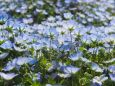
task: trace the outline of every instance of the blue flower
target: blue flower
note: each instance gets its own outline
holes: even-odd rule
[[[69,58],[70,59],[73,61],[79,60],[82,56],[82,53],[80,52],[76,52],[78,53],[72,54],[70,55]]]
[[[17,76],[19,74],[11,73],[6,73],[0,72],[0,76],[4,79],[6,80],[10,80]]]
[[[80,68],[76,67],[69,65],[71,66],[63,66],[59,69],[66,74],[74,74],[80,70]]]
[[[61,51],[66,51],[64,52],[68,51],[76,49],[75,48],[75,46],[73,44],[69,43],[64,43],[60,48]]]
[[[8,21],[8,17],[7,13],[6,13],[2,11],[0,11],[0,21],[5,22],[7,19]]]
[[[109,78],[104,76],[106,75],[102,75],[100,76],[96,76],[93,78],[91,86],[102,86],[102,83],[108,79]]]
[[[8,40],[9,41],[5,41],[2,45],[0,45],[1,48],[6,49],[12,50],[13,44],[12,46],[12,42]]]
[[[109,74],[110,77],[112,81],[115,81],[115,74]]]
[[[71,77],[71,74],[67,74],[59,73],[57,75],[62,78],[67,78]]]
[[[15,68],[19,69],[21,65],[27,64],[27,63],[31,65],[35,64],[37,61],[36,59],[29,57],[20,57],[13,59],[13,60],[8,62],[7,65],[2,69],[5,71],[9,71],[13,69],[14,68]]]
[[[6,58],[9,54],[10,53],[3,53],[1,54],[0,55],[0,59],[2,59]]]
[[[41,75],[41,73],[39,71],[37,74],[37,80],[40,81],[42,80]]]
[[[112,65],[108,67],[108,70],[111,72],[115,73],[115,65]]]
[[[17,57],[19,58],[15,58],[17,59],[16,63],[17,65],[21,65],[29,63],[29,64],[33,64],[37,61],[33,58],[29,57]]]
[[[12,61],[9,61],[3,69],[5,71],[9,71],[15,68],[15,67],[18,68],[20,67],[17,65],[16,64],[17,59],[13,59]]]
[[[67,4],[70,4],[71,2],[71,0],[65,0],[66,5]]]
[[[91,63],[91,69],[95,71],[96,72],[103,72],[103,69],[99,67],[99,65],[95,63]]]
[[[74,16],[70,13],[64,13],[64,18],[69,19],[70,19]]]

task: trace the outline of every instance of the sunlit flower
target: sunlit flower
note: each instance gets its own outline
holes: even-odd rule
[[[70,13],[64,13],[64,18],[69,19],[70,19],[74,16]]]
[[[73,61],[75,61],[81,58],[82,57],[82,53],[80,52],[76,52],[78,53],[72,54],[70,55],[69,58],[70,59]]]
[[[115,74],[109,74],[110,77],[112,81],[115,81]]]
[[[111,72],[115,73],[115,65],[112,65],[108,67],[108,70]]]
[[[4,79],[6,80],[10,80],[17,76],[19,74],[11,73],[6,73],[0,72],[0,76]]]
[[[66,74],[74,74],[80,70],[81,69],[73,66],[63,66],[59,69],[62,71]]]
[[[19,68],[19,66],[26,64],[27,64],[27,63],[32,65],[33,64],[37,62],[37,60],[33,58],[27,57],[20,57],[13,59],[13,60],[8,62],[7,65],[2,69],[5,71],[9,71],[15,68]]]
[[[2,59],[6,58],[9,54],[10,53],[3,53],[1,54],[0,55],[0,59]]]
[[[90,86],[102,86],[102,83],[108,79],[109,78],[104,76],[106,75],[102,75],[100,76],[95,76],[92,81],[94,83]]]
[[[12,50],[13,46],[11,40],[10,42],[9,40],[5,42],[1,45],[0,46],[1,48],[6,49]]]
[[[91,69],[95,71],[96,72],[103,72],[103,69],[101,67],[100,68],[98,64],[94,63],[91,64]]]

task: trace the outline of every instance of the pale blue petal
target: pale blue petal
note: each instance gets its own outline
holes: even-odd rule
[[[59,69],[62,71],[67,74],[74,74],[80,70],[81,69],[73,66],[63,66]]]
[[[11,41],[7,41],[5,42],[1,45],[0,46],[1,48],[6,49],[12,50],[13,45],[12,45]]]
[[[91,65],[91,69],[95,71],[96,72],[103,72],[103,69],[99,67],[99,65],[95,63],[92,63]]]
[[[81,59],[79,58],[82,57],[82,53],[81,52],[77,52],[79,53],[72,54],[69,56],[69,60],[70,58],[73,62],[74,61]]]
[[[0,59],[2,59],[6,58],[9,54],[10,53],[3,53],[1,54],[0,55]]]
[[[0,76],[4,79],[6,80],[10,80],[17,76],[19,74],[11,73],[6,73],[6,74],[2,72],[0,72]]]
[[[112,65],[108,67],[108,70],[111,72],[115,73],[115,65]]]
[[[112,81],[115,81],[115,74],[109,74],[110,77]]]

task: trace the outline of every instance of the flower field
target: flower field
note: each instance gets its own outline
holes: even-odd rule
[[[115,86],[115,0],[0,0],[0,86]]]

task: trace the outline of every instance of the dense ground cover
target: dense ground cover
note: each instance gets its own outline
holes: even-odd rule
[[[115,0],[0,0],[0,86],[115,86]]]

